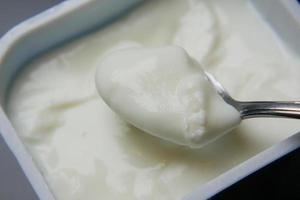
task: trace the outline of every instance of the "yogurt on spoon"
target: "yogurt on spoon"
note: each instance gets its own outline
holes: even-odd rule
[[[176,46],[164,46],[153,48],[137,47],[124,49],[115,51],[107,55],[98,67],[96,74],[96,85],[99,93],[108,106],[126,121],[138,128],[150,134],[177,144],[184,145],[194,148],[200,147],[216,139],[236,127],[240,122],[240,114],[235,108],[225,102],[217,93],[211,84],[207,79],[205,74],[198,63],[187,54],[184,49]]]

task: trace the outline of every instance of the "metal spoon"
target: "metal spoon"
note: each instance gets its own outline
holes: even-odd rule
[[[231,105],[236,109],[237,109],[240,114],[241,119],[255,118],[260,117],[280,117],[289,118],[300,119],[300,101],[266,101],[246,102],[238,101],[232,98],[229,94],[219,82],[209,73],[205,72],[208,79],[212,84],[216,90],[218,94],[222,97],[225,102]]]

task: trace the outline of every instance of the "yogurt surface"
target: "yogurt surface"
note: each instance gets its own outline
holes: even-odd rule
[[[21,71],[13,85],[7,104],[7,112],[14,126],[30,152],[57,199],[61,200],[78,199],[96,200],[101,199],[165,199],[180,199],[191,191],[276,143],[299,131],[300,125],[298,120],[272,119],[254,119],[244,121],[238,128],[215,142],[200,149],[186,148],[163,141],[129,125],[107,106],[105,102],[98,95],[94,79],[97,67],[107,54],[117,50],[135,47],[156,47],[166,45],[176,45],[181,47],[202,66],[219,80],[234,98],[241,100],[300,100],[300,62],[299,58],[280,46],[272,31],[262,22],[246,0],[152,0],[145,3],[132,12],[105,28],[53,51],[35,60]]]

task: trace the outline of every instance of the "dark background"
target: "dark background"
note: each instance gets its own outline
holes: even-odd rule
[[[38,199],[34,192],[17,163],[14,157],[4,142],[2,137],[0,135],[0,200],[34,200]],[[11,28],[15,25],[24,20],[64,0],[0,0],[0,37],[4,34]]]
[[[63,1],[64,0],[0,0],[0,36],[2,35],[15,25],[24,20],[50,7]]]

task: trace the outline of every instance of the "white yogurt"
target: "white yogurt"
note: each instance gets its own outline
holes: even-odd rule
[[[235,127],[240,121],[240,116],[238,111],[226,103],[217,93],[207,79],[205,74],[198,63],[190,57],[182,48],[175,46],[161,46],[163,47],[149,48],[143,47],[128,48],[114,51],[103,59],[97,70],[96,79],[96,84],[99,92],[105,102],[125,120],[144,131],[161,138],[175,143],[192,147],[200,147],[214,140]]]
[[[243,121],[234,131],[214,142],[199,149],[192,149],[170,144],[143,132],[127,124],[106,105],[99,96],[95,86],[94,78],[97,66],[109,52],[134,46],[147,46],[180,45],[208,71],[214,75],[237,100],[300,100],[300,60],[295,56],[289,56],[285,50],[279,48],[272,32],[257,17],[245,0],[157,0],[147,2],[130,14],[117,22],[99,31],[47,54],[31,63],[17,78],[11,90],[11,94],[8,100],[7,112],[15,128],[27,147],[58,200],[83,199],[95,200],[100,199],[146,199],[180,199],[189,192],[272,145],[299,131],[300,127],[299,121],[276,119],[256,119]]]

